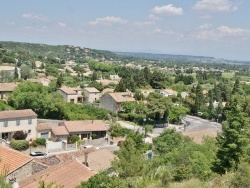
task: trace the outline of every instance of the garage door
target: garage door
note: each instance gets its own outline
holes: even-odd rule
[[[43,138],[48,139],[49,137],[49,133],[47,132],[45,133],[41,133],[41,138]]]

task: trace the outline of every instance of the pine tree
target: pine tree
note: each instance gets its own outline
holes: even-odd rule
[[[62,85],[63,81],[63,77],[62,72],[58,77],[56,83],[57,88],[60,88]]]
[[[216,155],[216,159],[213,165],[213,170],[221,174],[225,174],[228,171],[232,169],[237,169],[238,165],[243,154],[244,148],[247,142],[247,138],[245,132],[247,122],[245,116],[245,115],[240,108],[238,104],[238,99],[235,97],[233,97],[230,102],[228,109],[226,112],[226,120],[223,124],[223,131],[217,138],[217,143],[219,147],[219,148]]]

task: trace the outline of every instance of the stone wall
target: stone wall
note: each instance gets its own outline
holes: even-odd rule
[[[116,106],[116,102],[114,100],[109,94],[105,94],[104,96],[100,98],[100,108],[103,108],[109,110],[113,112],[117,112]]]
[[[33,162],[31,161],[27,163],[13,172],[6,176],[6,181],[10,183],[18,182],[32,175],[32,168]]]

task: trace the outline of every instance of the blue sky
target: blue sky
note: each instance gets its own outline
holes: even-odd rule
[[[250,0],[139,0],[43,0],[39,1],[31,0],[25,0],[19,1],[9,0],[7,1],[1,1],[0,12],[0,41],[14,41],[38,43],[53,44],[53,45],[66,44],[98,49],[116,51],[161,53],[172,54],[191,55],[212,56],[218,58],[241,60],[250,60]]]

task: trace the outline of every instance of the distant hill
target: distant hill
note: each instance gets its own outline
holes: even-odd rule
[[[44,44],[28,43],[20,42],[4,41],[0,41],[1,46],[5,49],[17,52],[20,51],[27,51],[31,54],[38,56],[40,55],[43,56],[49,56],[67,59],[68,58],[80,58],[84,57],[90,59],[110,60],[115,59],[121,59],[123,58],[119,55],[109,51],[91,49],[89,48],[83,48],[78,46],[66,45],[50,45]]]

